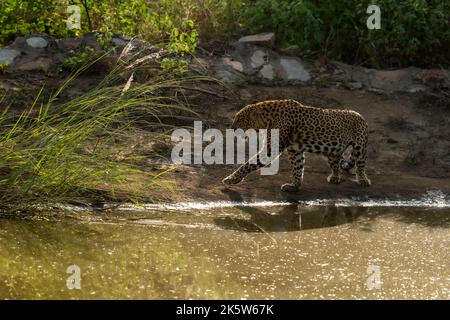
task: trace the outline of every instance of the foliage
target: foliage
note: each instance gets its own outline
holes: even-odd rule
[[[197,48],[198,35],[194,28],[194,23],[191,19],[184,22],[182,26],[184,30],[180,31],[177,27],[172,29],[167,47],[168,52],[173,56],[171,57],[167,57],[162,60],[161,66],[163,70],[173,74],[182,74],[187,71],[189,59],[195,54],[196,46]]]
[[[89,63],[89,61],[93,58],[93,54],[94,50],[91,47],[87,46],[82,50],[74,51],[75,50],[70,50],[70,52],[71,56],[61,61],[57,66],[63,70],[71,71],[74,71]]]
[[[238,0],[104,0],[2,0],[2,6],[0,6],[0,23],[3,27],[0,31],[0,44],[9,42],[16,36],[34,33],[45,32],[58,37],[67,36],[72,36],[95,30],[101,32],[113,31],[124,35],[137,36],[146,40],[156,41],[167,40],[175,28],[181,30],[186,29],[182,26],[188,21],[193,21],[199,29],[199,33],[204,37],[223,36],[228,31],[235,29],[237,9],[242,1]],[[66,11],[68,6],[74,4],[80,6],[81,20],[81,30],[69,30],[66,25],[68,15]]]
[[[1,64],[0,65],[0,74],[2,74],[6,73],[6,72],[8,69],[10,65],[11,64],[7,61],[6,61]]]
[[[3,28],[0,28],[0,43],[7,43],[14,39],[15,36],[33,33],[40,33],[44,32],[50,34],[58,36],[72,36],[80,33],[75,30],[69,30],[66,26],[66,15],[65,11],[69,1],[67,0],[60,0],[56,1],[50,0],[36,0],[32,1],[26,0],[2,0],[0,7],[0,24]]]
[[[96,32],[95,34],[98,42],[102,48],[104,52],[109,52],[115,49],[111,47],[111,41],[113,34],[111,31],[107,31],[103,33]]]
[[[0,44],[6,44],[13,40],[15,36],[39,32],[45,32],[59,37],[77,35],[90,31],[113,32],[131,36],[136,36],[149,41],[174,43],[174,30],[179,30],[180,35],[187,30],[183,25],[188,21],[192,21],[199,37],[205,40],[266,31],[276,31],[280,46],[299,45],[303,56],[323,56],[350,63],[356,63],[376,67],[400,67],[414,65],[421,67],[430,67],[449,66],[448,44],[450,43],[450,2],[437,0],[375,0],[371,1],[353,0],[207,0],[8,0],[3,0],[0,9]],[[66,7],[72,4],[80,5],[81,11],[81,30],[69,30],[66,26]],[[369,15],[365,12],[369,4],[378,4],[381,10],[381,30],[367,30],[366,21]],[[165,63],[169,68],[175,63],[167,59]]]
[[[344,0],[340,1],[330,0],[317,1],[311,0],[246,0],[241,20],[244,29],[248,32],[275,31],[281,44],[285,46],[294,44],[300,47],[304,55],[322,55],[350,63],[359,63],[377,67],[399,67],[413,65],[425,67],[442,65],[449,66],[448,44],[450,43],[450,2],[435,0],[409,0],[405,1],[389,0],[371,1],[381,8],[381,30],[367,30],[366,21],[369,16],[365,11],[370,2],[358,0]]]

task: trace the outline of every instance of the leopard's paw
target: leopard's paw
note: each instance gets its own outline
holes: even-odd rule
[[[299,190],[299,187],[298,187],[291,183],[286,183],[281,186],[281,191],[286,192],[295,192]]]
[[[358,184],[363,187],[367,187],[371,185],[371,181],[370,180],[366,178],[367,179],[362,179],[358,180]]]
[[[331,174],[331,175],[327,177],[327,181],[332,184],[339,184],[342,180],[340,176],[338,176]]]

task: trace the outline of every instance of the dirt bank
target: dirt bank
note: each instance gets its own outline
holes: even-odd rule
[[[431,94],[407,94],[385,95],[364,91],[354,91],[337,87],[320,87],[300,85],[290,86],[278,86],[250,85],[233,90],[228,99],[221,99],[213,96],[197,101],[196,110],[208,121],[210,126],[224,129],[230,125],[233,114],[245,104],[266,99],[292,98],[310,105],[327,108],[347,108],[355,110],[363,115],[369,123],[370,131],[370,138],[368,154],[368,174],[372,181],[372,187],[362,188],[354,182],[354,176],[346,176],[344,181],[338,185],[328,184],[326,178],[330,172],[325,158],[312,154],[307,154],[303,188],[297,193],[285,193],[280,191],[280,186],[291,179],[286,155],[282,155],[280,173],[273,176],[262,176],[254,172],[238,186],[226,187],[220,181],[238,166],[222,165],[182,166],[172,177],[177,181],[176,188],[185,200],[242,200],[246,201],[261,200],[286,200],[353,197],[396,198],[409,198],[418,197],[429,190],[439,190],[450,194],[450,105]]]
[[[285,154],[281,159],[280,173],[273,176],[262,176],[255,172],[239,185],[228,188],[221,184],[221,180],[238,166],[222,165],[174,166],[168,160],[165,165],[176,170],[164,176],[176,192],[171,193],[159,190],[148,190],[148,199],[164,199],[168,201],[261,200],[285,200],[352,197],[399,198],[407,199],[420,196],[429,190],[440,190],[450,195],[450,99],[444,99],[431,93],[399,94],[382,94],[360,90],[351,90],[331,84],[318,86],[312,85],[282,85],[244,84],[228,89],[218,84],[199,84],[191,100],[193,108],[208,127],[226,129],[231,123],[233,114],[246,104],[267,99],[292,98],[309,105],[327,108],[347,108],[355,110],[362,114],[369,123],[370,131],[368,158],[368,174],[372,181],[372,186],[368,188],[360,188],[356,183],[353,176],[346,176],[344,181],[339,185],[332,185],[326,182],[329,171],[326,160],[317,155],[307,154],[303,189],[297,193],[282,193],[279,187],[290,180],[290,172]],[[13,112],[18,112],[31,101],[44,82],[50,91],[60,83],[61,79],[42,75],[23,74],[0,76],[0,89],[10,103]],[[76,80],[61,99],[70,99],[94,86],[102,78],[88,75]],[[139,177],[132,177],[128,183],[141,190]],[[151,170],[153,159],[148,159],[144,165]],[[170,146],[165,145],[165,154],[170,160]],[[115,188],[126,191],[127,185]],[[190,120],[182,125],[193,125]]]

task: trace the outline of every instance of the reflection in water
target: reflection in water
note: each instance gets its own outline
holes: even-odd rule
[[[449,299],[450,277],[450,209],[415,208],[310,206],[291,204],[280,206],[250,206],[203,208],[177,211],[153,210],[134,212],[114,211],[102,213],[77,212],[78,220],[61,219],[57,221],[28,221],[16,219],[0,219],[0,299],[39,298],[140,298],[145,299],[168,298],[233,298],[278,298],[282,299],[321,298],[434,298]],[[81,290],[69,290],[66,286],[67,266],[77,264],[81,270]],[[379,290],[367,290],[367,267],[375,264],[381,271],[382,285]]]
[[[214,219],[216,224],[225,229],[232,229],[240,231],[255,232],[272,232],[295,231],[319,228],[331,227],[353,222],[359,216],[369,211],[369,208],[358,208],[358,209],[347,207],[342,208],[336,207],[305,207],[296,204],[293,204],[282,207],[282,209],[276,212],[271,208],[264,208],[240,206],[235,207],[248,215],[248,217],[239,217],[227,216]]]

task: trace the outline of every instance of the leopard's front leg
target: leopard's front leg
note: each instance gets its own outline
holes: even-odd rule
[[[265,157],[271,158],[272,151],[271,134],[266,139],[266,150],[261,150],[258,154],[254,155],[251,159],[246,162],[230,175],[221,181],[227,185],[232,185],[240,183],[246,176],[252,172],[261,168],[268,164],[263,164],[260,160],[264,153],[262,152],[266,152]],[[286,132],[282,130],[280,133],[279,144],[276,150],[279,156],[286,147]]]
[[[288,157],[292,171],[293,177],[293,182],[282,185],[281,190],[287,192],[293,192],[298,191],[302,184],[303,180],[304,169],[305,161],[305,157],[304,152],[301,152],[293,150],[288,150]]]
[[[249,160],[242,165],[230,175],[223,179],[222,182],[227,185],[232,185],[240,183],[247,175],[263,166],[261,162],[260,162],[258,158],[256,163],[250,163],[255,161]]]

